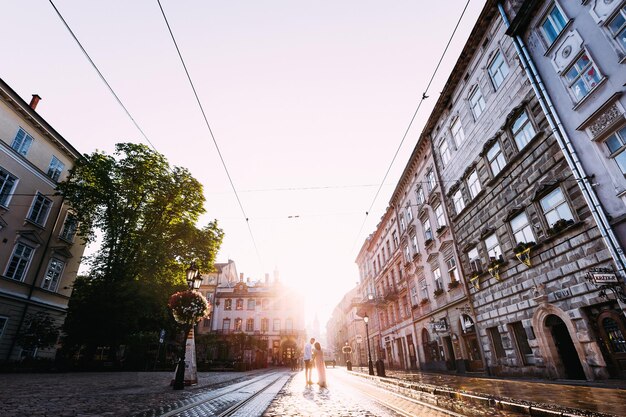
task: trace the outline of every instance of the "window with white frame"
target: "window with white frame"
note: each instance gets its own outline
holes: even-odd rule
[[[443,282],[441,272],[439,268],[435,268],[434,270],[433,268],[433,275],[435,287],[436,290],[443,290]]]
[[[6,317],[0,316],[0,339],[2,338],[4,331],[5,328],[8,321],[8,318]]]
[[[486,154],[489,165],[493,176],[495,176],[503,169],[506,164],[506,160],[505,159],[499,143],[497,140],[489,149]]]
[[[247,301],[247,310],[255,310],[256,308],[256,299],[252,298],[249,298]]]
[[[479,255],[479,252],[477,247],[473,247],[467,254],[469,260],[470,268],[471,272],[476,273],[477,273],[481,272],[482,266],[481,268],[481,263]]]
[[[602,78],[597,68],[586,52],[579,56],[570,68],[564,72],[564,78],[572,95],[576,101],[579,101],[586,97],[594,87],[596,87]]]
[[[415,234],[411,238],[411,242],[414,255],[418,253],[418,242]]]
[[[478,177],[477,170],[473,170],[468,177],[467,182],[471,198],[474,199],[478,194],[481,190],[481,185]]]
[[[406,229],[406,223],[403,215],[401,213],[399,216],[400,223],[400,227],[401,231],[405,231]]]
[[[495,233],[492,234],[485,238],[485,244],[490,261],[498,260],[502,260],[502,252]]]
[[[549,11],[544,19],[541,24],[542,31],[544,35],[546,42],[550,45],[555,41],[564,28],[566,26],[567,22],[562,12],[558,6],[554,4]]]
[[[262,318],[261,321],[261,332],[268,332],[269,330],[269,319],[267,318]]]
[[[427,173],[427,183],[429,191],[433,191],[435,189],[436,183],[435,174],[432,168]]]
[[[624,5],[613,18],[610,19],[607,26],[611,34],[618,44],[626,51],[626,5]]]
[[[451,152],[447,141],[444,137],[439,147],[440,154],[443,166],[445,167],[447,165],[451,158]]]
[[[453,195],[453,202],[456,214],[459,214],[465,207],[465,202],[464,202],[461,190],[459,188]]]
[[[236,300],[236,310],[243,310],[244,301],[241,298]]]
[[[535,131],[533,126],[528,117],[526,110],[517,117],[511,127],[512,133],[516,143],[519,150],[523,149],[533,138],[535,135]]]
[[[626,175],[626,152],[624,152],[626,149],[626,125],[620,129],[612,134],[604,141],[610,153],[610,158],[614,159],[623,174]],[[1,204],[1,197],[0,202]]]
[[[58,259],[52,258],[50,261],[43,281],[41,287],[46,290],[52,291],[56,291],[65,266],[65,263]]]
[[[33,141],[33,137],[27,133],[20,127],[12,143],[11,147],[16,151],[22,155],[26,156],[31,145]]]
[[[574,220],[570,209],[561,189],[562,188],[556,188],[551,192],[540,200],[540,202],[544,216],[549,226],[552,227],[558,220]]]
[[[280,326],[280,319],[274,319],[273,322],[273,331],[280,331],[281,327]]]
[[[471,109],[475,119],[478,119],[484,110],[486,106],[486,104],[480,89],[477,85],[472,92],[469,97],[469,101]]]
[[[59,159],[54,156],[53,155],[47,172],[48,176],[55,181],[56,181],[60,178],[61,174],[62,173],[65,166]]]
[[[410,294],[412,305],[419,305],[419,297],[417,289],[413,283],[410,288]],[[1,327],[0,329],[1,331]]]
[[[422,299],[427,299],[428,297],[427,288],[428,290],[428,284],[427,284],[425,279],[423,278],[419,280],[419,286],[420,292]]]
[[[452,282],[458,282],[459,280],[459,276],[455,258],[451,256],[446,262],[446,263],[448,270],[448,275],[451,283]]]
[[[35,197],[32,205],[27,217],[27,219],[39,225],[43,226],[47,219],[50,209],[52,205],[52,201],[46,197],[42,194],[38,192]]]
[[[534,242],[535,240],[531,225],[529,223],[526,213],[522,212],[513,218],[510,222],[511,229],[513,233],[515,242],[516,244],[521,243],[525,243]]]
[[[436,220],[438,228],[445,226],[446,224],[445,216],[442,204],[437,204],[437,205],[434,210],[436,216]]]
[[[429,219],[424,219],[422,223],[423,230],[424,232],[425,241],[432,240],[433,236],[430,221]]]
[[[459,117],[457,117],[451,125],[451,130],[452,136],[457,147],[458,148],[465,140],[464,132]]]
[[[398,238],[397,233],[398,232],[394,231],[392,233],[392,239],[394,244],[394,248],[395,250],[398,246],[399,242]]]
[[[234,330],[237,331],[241,331],[243,330],[242,325],[243,327],[243,320],[240,318],[235,318],[234,323]]]
[[[230,326],[231,322],[230,318],[224,318],[223,321],[222,330],[227,331],[231,330],[230,329]]]
[[[8,207],[14,189],[17,182],[17,177],[16,177],[1,167],[0,168],[0,206]]]
[[[246,330],[247,332],[251,332],[254,331],[254,318],[248,318],[246,321]]]
[[[15,246],[11,257],[4,275],[7,277],[18,281],[23,281],[25,275],[33,254],[34,252],[34,248],[18,242]]]
[[[410,204],[411,204],[409,200],[405,209],[407,217],[409,222],[413,219],[413,215]]]
[[[411,260],[411,256],[409,247],[410,246],[406,245],[404,247],[404,253],[405,259],[407,262]]]
[[[509,68],[502,54],[499,50],[496,55],[490,64],[488,68],[488,72],[492,81],[494,88],[497,90],[503,82],[509,72]]]
[[[420,205],[424,203],[425,199],[424,192],[422,187],[418,187],[416,190],[416,196],[417,204]]]
[[[232,299],[226,299],[224,303],[224,310],[231,310],[232,308]]]
[[[78,222],[76,216],[70,213],[68,213],[64,222],[63,227],[59,236],[62,239],[69,242],[73,241],[77,230]]]

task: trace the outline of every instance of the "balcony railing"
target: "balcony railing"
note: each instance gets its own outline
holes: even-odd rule
[[[384,296],[385,300],[390,301],[394,301],[398,299],[399,298],[399,294],[397,289],[393,287],[386,287],[384,291]]]

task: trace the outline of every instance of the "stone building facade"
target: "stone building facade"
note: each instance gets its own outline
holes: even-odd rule
[[[571,143],[573,152],[584,171],[580,182],[590,191],[591,202],[601,205],[597,215],[600,225],[605,224],[605,240],[612,253],[623,286],[625,258],[623,250],[626,240],[626,97],[624,93],[626,81],[626,1],[607,0],[578,2],[558,1],[508,1],[501,9],[510,25],[508,33],[518,45],[531,70],[531,78],[548,104],[556,131],[563,141]],[[626,304],[614,300],[600,304],[583,306],[581,314],[588,318],[591,328],[590,337],[599,343],[609,371],[613,376],[626,377],[626,323],[623,310]]]
[[[264,281],[253,281],[249,279],[245,280],[242,273],[237,282],[228,281],[218,284],[215,293],[215,306],[212,319],[212,331],[221,336],[226,336],[238,334],[252,336],[260,339],[264,343],[268,353],[266,359],[268,364],[289,364],[293,358],[299,357],[305,342],[304,304],[302,295],[282,284],[276,271],[271,282],[268,275]],[[258,359],[248,358],[250,362]]]
[[[58,182],[64,180],[80,153],[35,111],[40,96],[34,95],[30,104],[21,99],[4,81],[0,80],[0,360],[18,360],[26,356],[54,358],[55,349],[37,350],[26,352],[16,342],[16,336],[28,326],[30,318],[39,313],[48,314],[59,327],[65,319],[68,302],[84,248],[84,243],[75,235],[77,223],[60,196],[54,194]]]
[[[208,314],[204,317],[202,321],[197,324],[196,329],[196,334],[205,334],[211,332],[214,309],[216,308],[215,299],[217,288],[219,284],[231,283],[235,283],[239,280],[235,262],[229,259],[227,263],[214,263],[214,272],[202,273],[202,282],[199,290],[206,298],[209,304],[209,309]]]
[[[608,377],[607,366],[587,311],[606,302],[586,279],[589,268],[612,267],[612,259],[581,190],[519,59],[512,39],[505,33],[507,28],[500,15],[496,2],[488,1],[424,129],[431,134],[437,162],[449,207],[455,239],[462,253],[464,274],[470,277],[470,297],[474,309],[478,334],[489,371],[493,374],[594,380]],[[455,139],[455,129],[464,131],[461,140]],[[445,146],[454,150],[445,153]]]

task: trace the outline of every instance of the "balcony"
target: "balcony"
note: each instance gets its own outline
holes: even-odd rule
[[[386,287],[384,291],[384,299],[387,301],[394,301],[398,299],[399,297],[399,293],[397,289],[393,287]]]

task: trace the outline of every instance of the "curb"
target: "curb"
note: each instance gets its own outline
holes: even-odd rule
[[[432,395],[439,406],[442,406],[437,399],[454,400],[473,404],[478,406],[513,412],[530,416],[537,417],[619,417],[615,415],[580,409],[575,409],[564,407],[526,401],[518,401],[507,398],[501,398],[494,396],[488,396],[483,394],[466,392],[459,390],[412,382],[391,378],[368,375],[360,372],[350,371],[346,371],[350,374],[371,380],[380,385],[394,386],[402,390],[407,394],[418,392]]]

